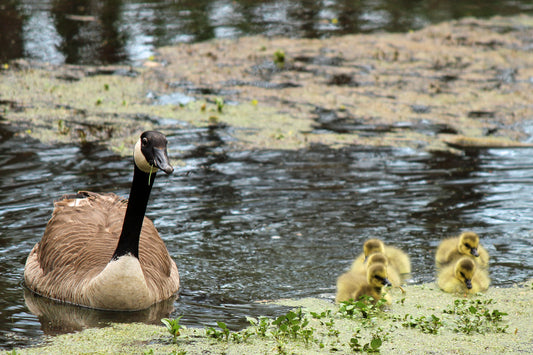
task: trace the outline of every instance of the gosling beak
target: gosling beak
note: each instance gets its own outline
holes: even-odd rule
[[[467,289],[471,289],[472,288],[472,284],[470,279],[466,279],[465,282]]]
[[[170,163],[167,153],[166,148],[154,148],[154,165],[159,169],[164,171],[167,175],[172,173],[174,170]]]
[[[477,252],[477,248],[471,248],[471,254],[476,257],[480,256],[479,255],[478,250]]]
[[[389,278],[385,278],[383,281],[383,285],[386,286],[392,286],[391,282],[387,279]]]

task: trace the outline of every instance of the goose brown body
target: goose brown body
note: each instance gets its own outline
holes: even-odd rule
[[[137,297],[129,297],[126,289],[122,291],[116,301],[109,304],[107,297],[95,290],[92,284],[97,276],[108,266],[117,245],[128,202],[112,193],[103,195],[95,193],[83,192],[88,197],[83,199],[64,199],[55,203],[55,209],[41,241],[35,245],[27,260],[25,274],[26,285],[36,293],[46,297],[92,308],[113,309],[144,309],[157,302],[169,298],[179,290],[179,276],[176,264],[170,257],[165,245],[150,219],[145,216],[139,242],[139,265],[144,276],[146,287],[130,279],[124,284],[137,287],[137,290],[129,290]],[[115,284],[110,287],[119,288],[120,285]]]
[[[138,156],[135,155],[136,164],[130,200],[134,200],[135,206],[128,206],[128,201],[123,199],[112,193],[100,194],[89,192],[80,192],[77,196],[66,197],[55,203],[53,214],[46,227],[43,237],[34,247],[28,257],[24,272],[25,284],[32,291],[45,297],[65,302],[97,309],[128,310],[137,310],[144,309],[175,294],[179,288],[179,276],[177,266],[170,256],[164,243],[152,222],[144,214],[155,172],[149,174],[139,169]],[[161,164],[167,173],[172,172],[172,167]]]

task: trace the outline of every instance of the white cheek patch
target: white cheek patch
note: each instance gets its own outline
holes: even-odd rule
[[[156,167],[149,164],[141,150],[141,140],[139,139],[136,144],[135,146],[134,153],[134,160],[137,167],[142,171],[146,173],[153,173],[159,171]]]

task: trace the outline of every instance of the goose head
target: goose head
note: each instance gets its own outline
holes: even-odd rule
[[[463,257],[457,261],[455,268],[455,277],[459,280],[464,283],[467,289],[472,289],[472,280],[475,270],[475,262],[471,259],[467,257]]]
[[[478,251],[479,241],[479,237],[476,233],[472,232],[465,232],[460,235],[460,238],[458,248],[459,252],[464,255],[472,255],[478,258],[479,254]]]
[[[382,241],[378,239],[370,239],[364,242],[363,249],[365,257],[365,261],[371,254],[378,253],[384,253],[385,251],[384,245]]]
[[[164,171],[167,174],[171,174],[174,170],[170,163],[167,152],[167,139],[162,133],[155,131],[147,131],[142,133],[135,146],[134,153],[134,157],[135,165],[142,171],[146,173],[153,173],[160,169]]]
[[[385,286],[392,286],[391,282],[388,280],[387,269],[385,265],[380,263],[377,263],[370,266],[367,270],[367,280],[369,285],[376,288],[381,288]]]

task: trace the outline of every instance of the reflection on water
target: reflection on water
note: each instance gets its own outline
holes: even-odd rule
[[[142,322],[150,324],[161,324],[161,319],[169,316],[174,309],[174,298],[156,304],[146,310],[131,312],[117,312],[97,310],[60,303],[36,295],[27,289],[24,289],[24,298],[26,306],[30,312],[38,318],[43,332],[48,335],[64,334],[66,332],[80,331],[87,328],[103,326],[111,322]]]
[[[127,195],[131,177],[131,163],[96,145],[79,146],[65,145],[49,146],[12,136],[0,128],[0,288],[0,348],[33,343],[44,333],[57,333],[87,326],[101,326],[110,321],[140,320],[155,324],[163,315],[183,316],[182,323],[191,326],[211,326],[222,320],[234,329],[246,325],[245,316],[276,315],[285,310],[261,305],[260,300],[309,296],[333,298],[336,277],[348,267],[366,238],[378,237],[405,250],[413,260],[413,284],[434,281],[433,256],[440,239],[470,228],[479,233],[491,256],[491,275],[494,286],[506,286],[532,278],[533,265],[533,239],[530,232],[533,219],[533,155],[531,149],[489,150],[461,157],[423,153],[407,150],[354,147],[336,150],[320,146],[298,151],[225,151],[223,128],[176,130],[169,133],[169,152],[172,159],[181,159],[186,163],[170,176],[157,178],[148,210],[180,271],[182,285],[179,299],[163,307],[125,316],[112,312],[95,311],[62,305],[50,305],[51,301],[25,294],[21,284],[25,260],[32,247],[40,238],[52,210],[52,201],[63,194],[82,189]],[[66,314],[71,318],[58,322]]]
[[[185,1],[160,1],[118,0],[106,2],[61,0],[30,1],[8,0],[0,3],[0,61],[24,57],[55,63],[88,64],[131,62],[145,59],[154,53],[156,47],[184,42],[195,42],[216,38],[234,38],[245,35],[263,34],[269,36],[284,36],[304,38],[318,38],[335,35],[380,31],[407,31],[420,28],[425,25],[468,16],[484,17],[532,13],[533,9],[529,0],[476,1],[472,0],[427,2],[411,0],[397,1],[380,0],[358,1],[298,1],[276,0],[250,1],[207,0]]]

